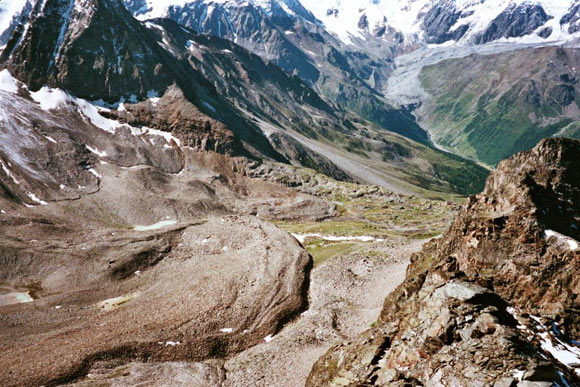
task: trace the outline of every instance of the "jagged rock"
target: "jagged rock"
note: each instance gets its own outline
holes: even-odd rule
[[[580,319],[577,312],[580,290],[577,242],[580,238],[578,214],[580,207],[580,141],[548,138],[531,151],[521,153],[501,163],[490,177],[482,194],[469,199],[446,234],[440,239],[428,243],[420,253],[413,256],[405,282],[386,299],[379,322],[353,343],[335,346],[315,364],[308,380],[308,386],[333,385],[512,385],[537,385],[529,383],[552,383],[564,378],[573,384],[579,382],[577,374],[541,350],[536,336],[546,340],[552,333],[532,334],[522,326],[521,315],[545,316],[547,326],[552,322],[557,323],[560,340],[577,337],[580,332]]]
[[[544,27],[546,28],[542,28],[537,34],[539,36],[545,39],[549,37],[552,33],[553,31],[552,27]]]
[[[431,9],[424,15],[422,26],[426,34],[426,42],[429,43],[440,44],[450,40],[454,40],[456,41],[462,38],[467,31],[469,27],[468,25],[463,25],[450,32],[451,27],[452,28],[462,15],[461,11],[457,10],[455,3],[449,0],[441,0],[433,5]]]
[[[506,9],[495,18],[483,32],[473,38],[474,44],[484,44],[503,37],[508,38],[525,36],[531,33],[538,28],[542,26],[553,17],[547,14],[540,4],[523,3],[518,5],[511,3]]]
[[[107,114],[122,122],[135,126],[143,126],[155,128],[171,133],[180,140],[183,145],[199,150],[216,152],[231,155],[247,155],[242,143],[224,124],[207,116],[184,97],[182,90],[172,85],[166,93],[154,103],[150,101],[146,101],[134,104],[124,104],[123,110],[112,110]]]
[[[564,107],[569,105],[576,100],[576,91],[574,87],[570,85],[565,84],[561,84],[553,87],[549,92],[550,95],[556,103],[557,106],[562,106]]]
[[[562,17],[560,21],[560,25],[568,24],[568,33],[574,33],[580,31],[580,4],[573,4],[570,8],[566,14]]]

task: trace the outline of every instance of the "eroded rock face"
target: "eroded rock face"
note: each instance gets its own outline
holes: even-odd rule
[[[574,33],[580,30],[580,4],[576,4],[571,6],[567,13],[561,18],[560,23],[561,26],[568,25],[568,33]]]
[[[426,34],[426,42],[429,43],[440,44],[450,40],[454,40],[456,41],[462,38],[467,31],[469,27],[468,25],[462,25],[452,31],[450,31],[463,14],[458,10],[454,2],[447,0],[441,0],[432,7],[425,15],[423,21],[422,26]]]
[[[521,37],[529,34],[554,17],[547,15],[541,5],[524,3],[519,5],[511,4],[500,14],[495,18],[483,32],[475,37],[474,43],[479,44],[484,44],[498,39],[503,37],[506,38]]]
[[[336,346],[317,362],[310,375],[307,385],[358,385],[362,384],[391,385],[512,385],[522,380],[552,382],[565,379],[570,383],[578,383],[578,375],[573,364],[554,357],[551,345],[574,354],[578,349],[566,343],[579,336],[580,324],[578,316],[580,285],[577,274],[580,267],[578,255],[578,214],[580,207],[580,141],[547,139],[531,151],[519,154],[501,164],[488,180],[484,192],[468,201],[445,236],[426,245],[422,252],[413,257],[404,283],[387,298],[377,326],[353,342]]]
[[[187,100],[179,88],[172,86],[167,91],[157,102],[149,100],[134,104],[125,104],[123,110],[112,110],[109,115],[120,121],[135,126],[142,126],[153,127],[166,132],[170,132],[181,141],[183,145],[199,150],[216,152],[231,155],[248,155],[240,140],[223,123],[211,118],[202,112],[194,105]]]

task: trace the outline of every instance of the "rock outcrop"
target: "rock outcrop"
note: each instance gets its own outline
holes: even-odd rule
[[[458,10],[454,2],[447,0],[440,0],[425,14],[422,25],[426,36],[425,41],[430,44],[440,44],[450,40],[457,40],[461,39],[468,29],[470,25],[464,24],[452,30],[455,25],[462,15],[462,12]]]
[[[540,4],[523,3],[518,5],[512,3],[489,24],[486,29],[474,38],[474,43],[479,44],[484,44],[502,38],[510,38],[521,37],[530,34],[538,28],[542,26],[553,17],[547,14]]]
[[[580,4],[573,4],[570,8],[566,14],[560,19],[560,25],[563,26],[568,25],[568,33],[574,33],[580,30]]]
[[[531,151],[521,153],[501,163],[489,179],[483,193],[469,199],[444,237],[428,243],[421,252],[413,256],[405,282],[386,299],[381,315],[375,326],[355,341],[335,346],[314,365],[308,381],[308,386],[329,385],[527,385],[531,382],[578,384],[580,349],[576,340],[580,329],[579,309],[580,305],[580,260],[578,255],[580,195],[580,141],[548,138]]]

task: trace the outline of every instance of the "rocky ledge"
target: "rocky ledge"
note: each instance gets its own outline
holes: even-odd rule
[[[414,255],[405,280],[385,301],[381,315],[376,324],[357,339],[332,347],[313,367],[306,385],[476,385],[503,386],[580,385],[580,346],[576,339],[580,330],[580,276],[580,261],[578,253],[580,200],[580,141],[548,138],[539,143],[533,150],[521,153],[501,163],[488,180],[483,193],[468,200],[445,235],[427,244],[420,253]]]

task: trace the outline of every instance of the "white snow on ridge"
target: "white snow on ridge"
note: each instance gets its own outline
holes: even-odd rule
[[[39,199],[34,193],[28,193],[28,197],[33,201],[41,205],[47,205],[48,203],[44,201]]]
[[[15,184],[19,185],[20,183],[7,167],[1,159],[0,161],[0,165],[7,176],[11,178]]]
[[[43,87],[36,92],[29,92],[34,101],[40,104],[40,106],[43,110],[47,110],[55,109],[61,106],[65,106],[67,104],[74,104],[73,98],[67,93],[62,90],[58,89],[54,89],[47,87]]]
[[[93,103],[80,98],[75,97],[60,89],[55,89],[47,87],[43,87],[39,91],[30,93],[32,97],[40,106],[44,110],[49,110],[56,109],[60,107],[69,106],[76,108],[89,122],[97,127],[110,133],[115,135],[116,130],[123,127],[129,128],[134,136],[140,136],[145,134],[163,137],[169,145],[173,141],[180,147],[180,140],[174,137],[171,133],[147,127],[135,127],[110,119],[106,118],[100,114],[100,111],[109,111],[109,108],[105,106],[104,102],[100,101]],[[150,91],[149,94],[153,103],[157,102],[156,92]],[[129,100],[131,103],[137,97],[131,96]],[[98,154],[102,157],[107,153]],[[122,107],[122,101],[117,106]]]
[[[89,172],[94,175],[94,176],[98,178],[102,178],[102,174],[101,176],[94,168],[90,168],[89,170],[88,168],[88,172]]]
[[[136,231],[148,231],[160,229],[169,226],[176,224],[176,220],[164,220],[154,224],[145,226],[135,226],[133,229]]]
[[[577,241],[572,238],[566,236],[555,231],[551,230],[545,230],[545,236],[548,238],[552,237],[556,237],[558,240],[566,242],[572,251],[574,251],[578,249],[579,245]]]
[[[14,93],[18,92],[19,86],[18,81],[12,77],[8,70],[4,69],[5,70],[0,71],[0,90],[12,93]]]
[[[50,110],[69,105],[75,107],[94,125],[110,133],[115,133],[117,128],[122,126],[124,126],[117,121],[106,118],[99,114],[99,108],[93,104],[85,100],[72,96],[63,90],[50,88],[45,86],[36,92],[31,92],[30,94],[33,99],[40,104],[40,107],[44,110]]]
[[[285,12],[290,15],[296,15],[292,8],[296,8],[301,2],[296,0],[210,0],[205,2],[208,6],[208,12],[201,17],[200,24],[206,18],[211,16],[217,5],[227,6],[229,4],[236,6],[247,4],[251,4],[262,9],[267,13],[271,13],[273,4],[279,6]],[[166,17],[170,7],[182,7],[188,4],[199,2],[194,0],[146,0],[146,6],[136,13],[140,13],[137,18],[144,21],[148,19]]]
[[[100,157],[106,157],[107,155],[108,154],[104,151],[100,151],[96,148],[91,147],[91,146],[85,144],[85,147],[92,153]]]
[[[352,37],[363,37],[365,31],[361,30],[358,25],[361,17],[366,16],[370,32],[376,28],[385,24],[406,35],[421,37],[423,33],[421,29],[422,15],[429,11],[436,1],[430,0],[301,0],[302,4],[316,16],[322,22],[329,32],[333,33],[346,43],[352,43]],[[530,0],[455,0],[456,7],[465,15],[470,15],[461,18],[451,27],[452,31],[465,24],[469,24],[470,28],[459,42],[466,43],[475,35],[485,30],[490,23],[495,18],[511,4],[518,5]],[[560,26],[559,22],[573,4],[574,0],[541,0],[533,2],[542,6],[548,15],[553,16],[545,25],[539,28],[552,27],[553,32],[548,40],[552,41],[566,39],[570,37],[567,31],[567,26]],[[534,33],[523,38],[514,38],[518,41],[523,40],[545,41]]]
[[[21,13],[26,5],[27,0],[4,0],[0,2],[0,35],[9,28],[15,16]]]

